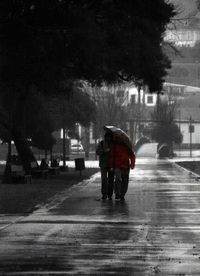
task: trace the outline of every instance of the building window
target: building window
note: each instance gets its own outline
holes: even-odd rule
[[[153,104],[153,96],[147,96],[147,104]]]
[[[131,95],[131,105],[134,105],[136,102],[136,95]]]

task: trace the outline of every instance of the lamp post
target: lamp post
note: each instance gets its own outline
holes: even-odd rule
[[[180,105],[179,114],[179,127],[181,133],[181,107]],[[180,158],[181,148],[181,143],[179,143],[179,156]]]
[[[138,140],[140,137],[140,126],[141,112],[140,114],[141,108],[141,88],[142,87],[138,86]]]

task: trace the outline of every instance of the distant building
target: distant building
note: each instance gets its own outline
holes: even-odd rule
[[[198,9],[197,8],[197,4],[195,0],[170,0],[175,6],[178,13],[177,14],[173,20],[172,18],[172,22],[169,26],[165,34],[164,40],[166,41],[173,42],[176,46],[181,47],[194,47],[196,43],[200,42],[200,13]]]
[[[170,103],[177,101],[177,112],[175,120],[176,124],[179,126],[181,131],[183,135],[183,147],[189,148],[190,141],[191,137],[190,128],[190,124],[192,124],[194,132],[192,132],[192,140],[193,146],[200,148],[200,88],[196,87],[170,83],[166,82],[163,86],[163,93],[159,94],[159,101],[166,101]],[[152,127],[151,116],[152,111],[155,109],[158,99],[158,95],[154,93],[150,94],[144,91],[141,91],[140,100],[140,106],[141,110],[140,113],[140,118],[137,117],[137,114],[130,116],[129,122],[137,123],[137,127],[133,130],[137,132],[136,139],[142,135],[150,135]],[[130,104],[134,98],[134,103],[138,106],[138,92],[136,88],[132,87],[129,89],[130,95]],[[140,120],[140,123],[136,122],[137,119]]]
[[[200,30],[198,29],[192,29],[194,30],[186,29],[182,29],[184,28],[177,30],[167,30],[166,33],[164,40],[166,41],[173,42],[176,46],[181,47],[194,47],[196,43],[200,42]]]

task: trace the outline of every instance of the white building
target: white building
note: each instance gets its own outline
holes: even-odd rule
[[[186,29],[181,29],[177,30],[167,30],[165,36],[164,40],[166,41],[173,42],[176,46],[181,47],[194,47],[196,43],[200,41],[200,30],[198,29],[194,29],[190,30]]]
[[[154,94],[146,92],[142,89],[141,89],[139,93],[138,89],[134,86],[132,86],[128,88],[127,89],[129,93],[129,103],[133,103],[138,104],[139,102],[147,106],[155,106],[157,101],[157,94],[154,93]]]

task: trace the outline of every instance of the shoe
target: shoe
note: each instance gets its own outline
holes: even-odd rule
[[[125,199],[122,195],[122,197],[120,197],[120,201],[125,201]]]
[[[112,196],[109,196],[108,199],[111,200],[112,200]]]
[[[104,195],[103,197],[102,195],[102,200],[106,200],[107,198],[108,197]]]

